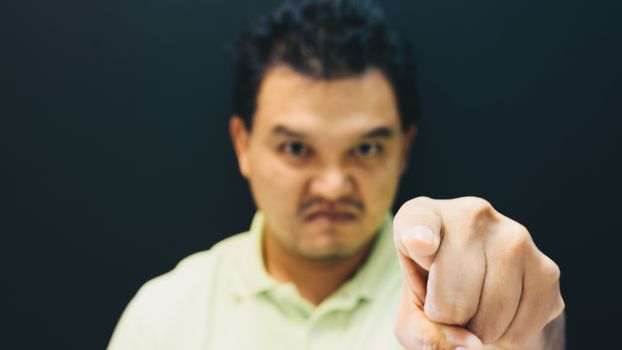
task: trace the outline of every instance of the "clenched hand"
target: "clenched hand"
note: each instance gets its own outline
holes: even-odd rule
[[[559,286],[560,271],[557,265],[537,248],[524,226],[500,214],[485,200],[473,196],[447,200],[435,200],[425,197],[419,197],[404,203],[394,218],[394,240],[399,257],[404,280],[404,291],[396,325],[396,333],[401,344],[409,350],[446,349],[483,349],[483,343],[506,349],[522,349],[538,344],[543,328],[562,313],[564,305]]]

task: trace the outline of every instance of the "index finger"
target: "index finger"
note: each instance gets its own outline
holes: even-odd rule
[[[399,209],[394,218],[393,227],[394,240],[400,259],[406,258],[410,259],[426,271],[429,271],[433,260],[442,240],[442,229],[443,225],[441,216],[434,205],[433,200],[427,197],[418,197],[407,202]]]

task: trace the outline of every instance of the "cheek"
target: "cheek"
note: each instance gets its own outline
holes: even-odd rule
[[[300,192],[302,188],[302,183],[301,176],[274,157],[270,156],[256,157],[256,161],[251,163],[251,171],[250,178],[251,184],[256,201],[262,210],[270,210],[270,208],[283,207],[283,210],[289,210],[297,208],[296,203]]]
[[[394,199],[399,179],[399,172],[398,165],[391,163],[371,171],[369,171],[362,175],[361,189],[367,205],[370,212],[375,212],[382,214],[389,210]]]

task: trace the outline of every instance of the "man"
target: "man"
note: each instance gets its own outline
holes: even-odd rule
[[[416,105],[412,64],[407,45],[387,24],[377,6],[361,1],[317,1],[290,2],[255,24],[239,42],[237,50],[233,116],[229,128],[241,173],[248,181],[258,210],[249,232],[226,239],[209,250],[184,259],[174,270],[147,283],[135,296],[121,318],[109,345],[109,349],[563,349],[562,300],[559,289],[559,268],[536,248],[525,227],[498,213],[487,201],[475,197],[441,200],[419,197],[405,203],[393,219],[389,214],[416,130]]]

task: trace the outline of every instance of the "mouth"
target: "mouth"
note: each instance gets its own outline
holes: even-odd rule
[[[305,217],[307,222],[336,224],[339,223],[347,223],[356,220],[356,215],[350,212],[330,211],[317,211]]]

